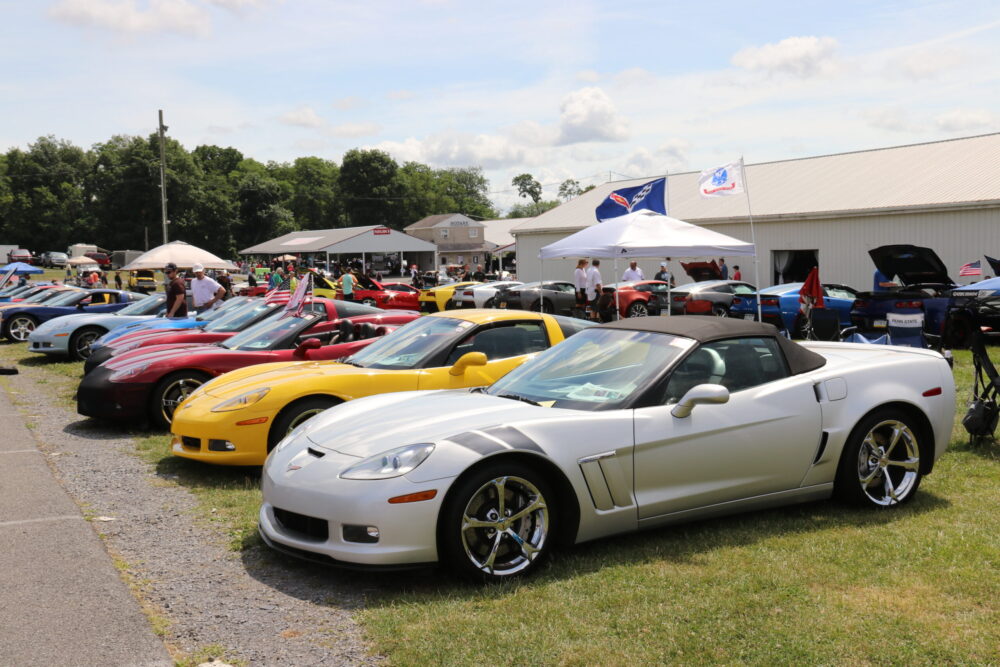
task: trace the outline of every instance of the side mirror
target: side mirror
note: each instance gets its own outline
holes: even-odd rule
[[[468,352],[460,357],[449,370],[449,374],[453,376],[462,376],[468,368],[474,366],[485,366],[488,362],[486,355],[481,352]]]
[[[689,389],[670,413],[676,418],[685,418],[690,415],[695,405],[702,404],[722,404],[728,402],[730,395],[726,387],[716,384],[701,384]]]
[[[294,352],[294,356],[305,356],[305,353],[309,350],[319,349],[323,344],[321,340],[317,338],[311,337],[302,341],[297,347]]]

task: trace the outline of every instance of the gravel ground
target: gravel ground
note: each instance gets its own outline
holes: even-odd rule
[[[380,587],[376,579],[274,557],[263,547],[237,553],[227,548],[227,537],[196,515],[196,498],[187,490],[159,476],[154,467],[134,456],[134,444],[120,429],[87,420],[51,399],[51,386],[36,381],[47,373],[42,369],[21,367],[21,375],[8,378],[10,391],[43,444],[64,487],[94,520],[93,527],[101,533],[110,552],[128,563],[127,574],[150,613],[168,620],[164,640],[175,655],[191,654],[214,644],[226,648],[226,658],[255,665],[372,664],[380,660],[370,654],[351,612],[362,604],[365,593]]]

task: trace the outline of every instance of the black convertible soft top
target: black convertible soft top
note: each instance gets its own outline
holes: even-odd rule
[[[803,347],[779,334],[777,329],[772,325],[748,320],[711,316],[683,315],[634,318],[628,318],[600,325],[594,328],[605,328],[629,330],[668,334],[690,338],[702,343],[723,339],[742,337],[767,337],[775,339],[784,353],[792,374],[799,374],[820,368],[826,364],[826,358]]]

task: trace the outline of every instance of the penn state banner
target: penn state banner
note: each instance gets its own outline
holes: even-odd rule
[[[650,210],[666,215],[665,197],[666,185],[666,176],[638,186],[618,189],[611,193],[595,210],[595,214],[598,221],[602,221],[644,209]]]
[[[743,165],[742,160],[727,164],[720,167],[703,170],[699,178],[699,192],[702,197],[716,197],[744,193],[743,176]]]

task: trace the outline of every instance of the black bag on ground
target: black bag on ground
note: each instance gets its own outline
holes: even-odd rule
[[[994,433],[1000,418],[1000,407],[996,402],[989,400],[977,399],[972,401],[968,410],[962,421],[962,425],[970,435],[980,437],[990,436]]]

